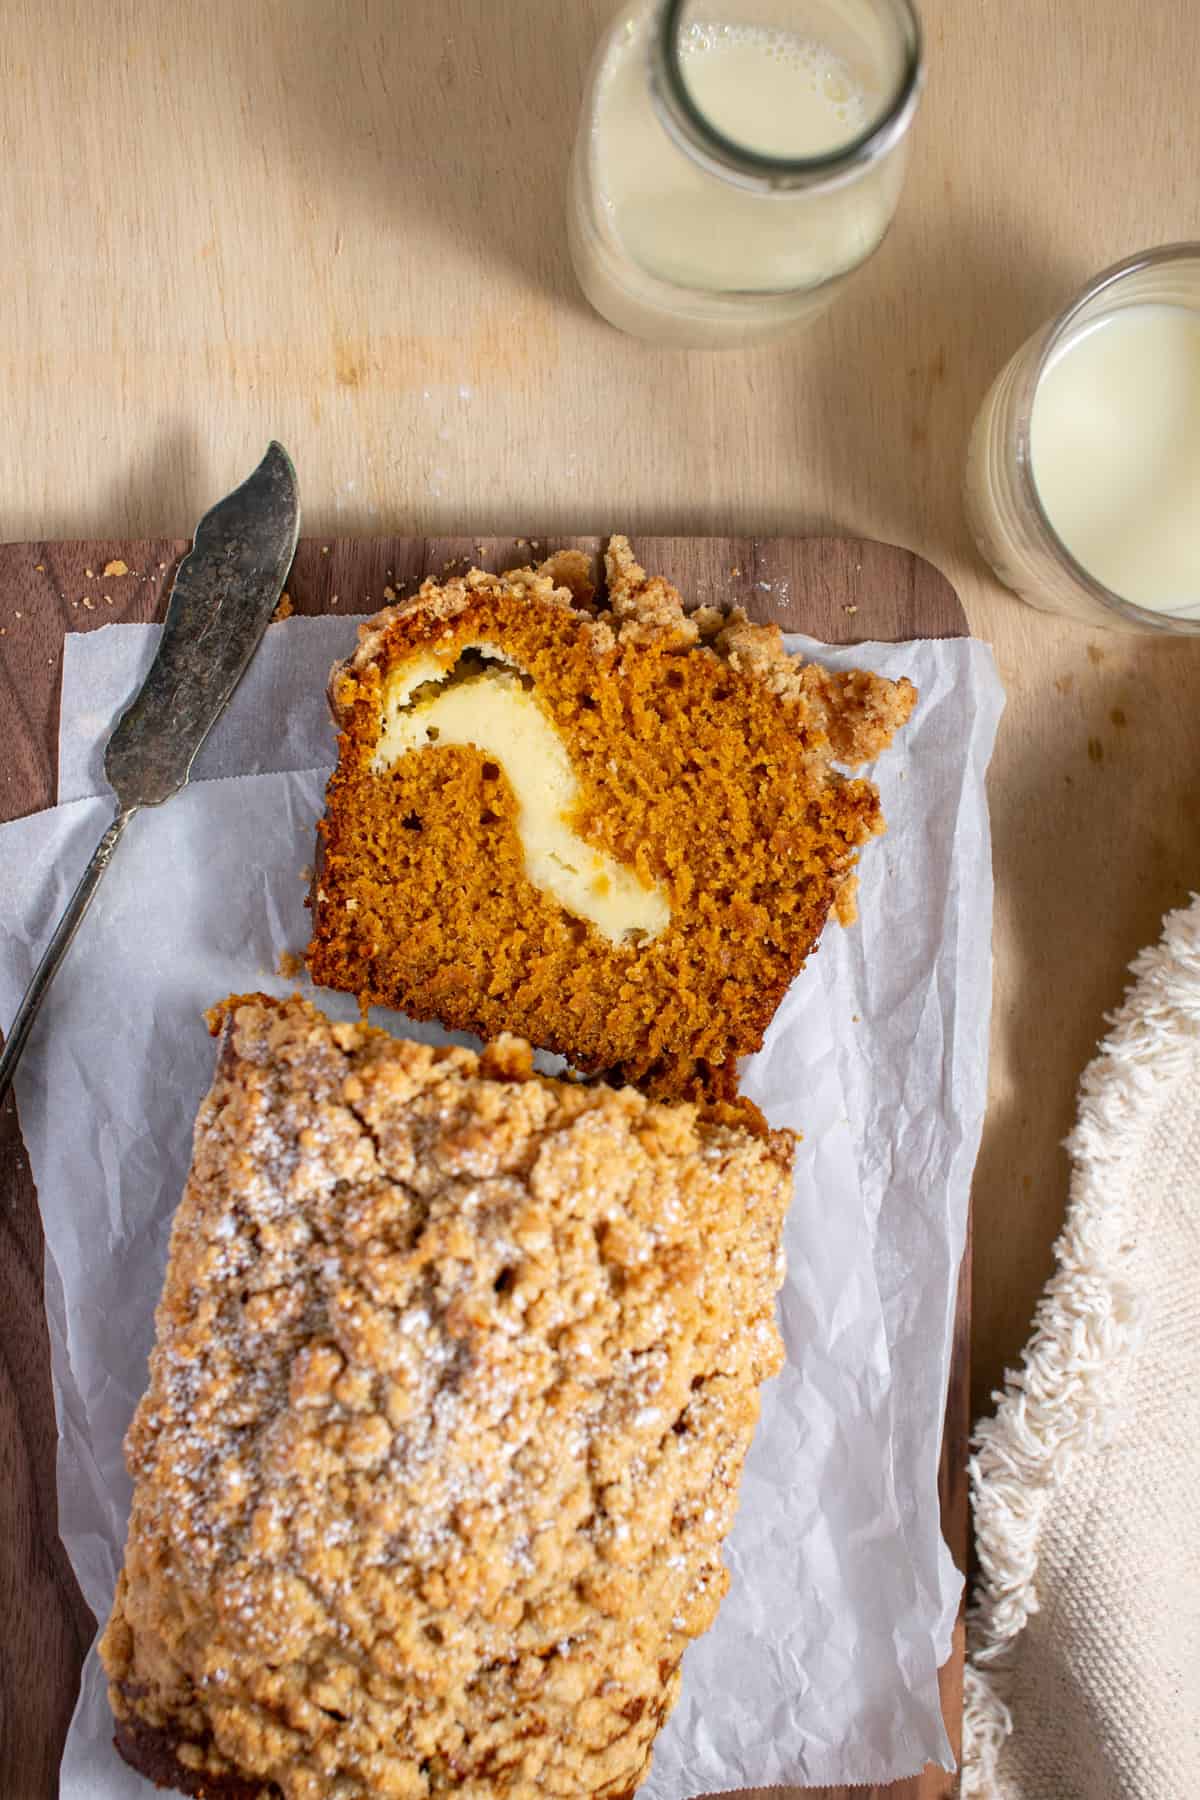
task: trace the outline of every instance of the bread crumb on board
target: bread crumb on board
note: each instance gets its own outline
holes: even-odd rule
[[[292,616],[294,611],[294,607],[288,591],[284,590],[274,611],[271,618],[271,623],[280,622]]]
[[[129,567],[123,559],[112,559],[104,566],[103,577],[123,577],[130,574]]]
[[[304,960],[302,954],[286,949],[280,952],[277,963],[277,971],[282,978],[290,980],[299,978],[304,972]]]

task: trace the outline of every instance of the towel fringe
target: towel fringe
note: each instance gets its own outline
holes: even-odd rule
[[[1008,1706],[1013,1648],[1027,1620],[1038,1608],[1037,1577],[1040,1527],[1046,1504],[1079,1454],[1109,1442],[1120,1424],[1125,1380],[1142,1331],[1143,1309],[1125,1274],[1132,1246],[1125,1236],[1123,1170],[1132,1151],[1139,1145],[1158,1095],[1185,1067],[1200,1031],[1200,897],[1193,894],[1189,905],[1167,915],[1161,940],[1130,963],[1132,985],[1081,1081],[1078,1120],[1066,1143],[1072,1165],[1066,1221],[1053,1249],[1057,1266],[1039,1301],[1020,1369],[1007,1371],[1003,1388],[992,1395],[997,1412],[975,1428],[969,1474],[980,1574],[967,1615],[962,1794],[965,1800],[991,1800],[998,1790],[999,1759],[1014,1723]]]

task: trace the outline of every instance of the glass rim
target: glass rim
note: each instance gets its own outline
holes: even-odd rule
[[[651,85],[661,119],[679,146],[710,172],[749,188],[768,193],[838,185],[886,154],[904,137],[915,113],[924,79],[923,33],[913,0],[885,0],[902,28],[904,40],[904,65],[894,90],[878,117],[859,134],[834,150],[806,158],[781,158],[758,152],[721,132],[698,107],[682,74],[678,45],[680,17],[689,0],[662,0],[651,56]]]
[[[1144,607],[1119,595],[1079,562],[1056,530],[1044,505],[1034,476],[1031,441],[1032,417],[1038,391],[1052,359],[1082,311],[1111,288],[1119,287],[1127,278],[1165,264],[1195,262],[1200,269],[1200,240],[1184,240],[1135,253],[1100,271],[1044,328],[1040,349],[1027,377],[1027,393],[1023,393],[1017,419],[1016,466],[1022,489],[1050,550],[1074,582],[1101,606],[1144,628],[1180,635],[1200,634],[1200,616],[1194,618]]]

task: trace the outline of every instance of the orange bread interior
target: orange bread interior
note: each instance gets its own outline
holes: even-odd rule
[[[487,1037],[513,1030],[588,1073],[607,1072],[661,1097],[735,1094],[738,1056],[756,1049],[785,991],[815,944],[831,909],[852,918],[857,849],[884,828],[876,787],[843,774],[883,751],[917,699],[912,685],[857,671],[837,674],[786,656],[777,630],[707,606],[689,613],[674,588],[638,567],[624,538],[613,538],[607,557],[607,596],[595,602],[588,561],[575,551],[500,577],[474,570],[387,609],[361,629],[357,654],[332,672],[329,697],[340,729],[339,759],[327,791],[308,965],[315,982]],[[546,798],[536,759],[519,782],[516,741],[506,769],[506,715],[463,728],[502,677],[510,712],[571,778],[570,802],[557,813],[587,863],[588,894],[581,903],[550,889],[563,857],[552,844],[535,872],[531,819]],[[390,751],[389,719],[411,735],[415,721],[449,718],[444,696],[469,681],[455,701],[457,743],[431,728],[419,748]],[[603,908],[615,896],[628,902],[629,929],[614,929]]]

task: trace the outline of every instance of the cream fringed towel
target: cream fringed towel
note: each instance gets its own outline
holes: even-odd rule
[[[1078,1124],[1069,1142],[1073,1168],[1067,1223],[1056,1246],[1057,1270],[1041,1299],[1021,1372],[1009,1377],[996,1416],[980,1427],[971,1471],[981,1581],[969,1622],[963,1795],[1012,1800],[1199,1800],[1200,1784],[1200,897],[1167,917],[1162,942],[1135,959],[1132,988],[1082,1082]]]

